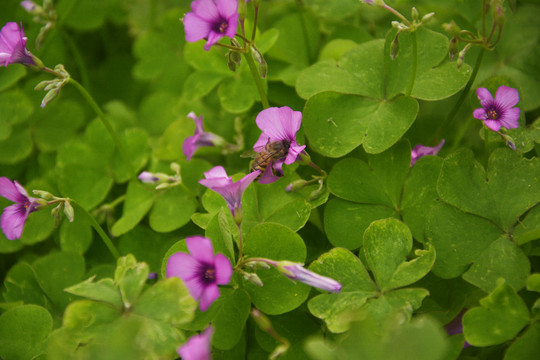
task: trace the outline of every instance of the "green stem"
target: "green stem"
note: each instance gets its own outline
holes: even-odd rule
[[[103,112],[88,91],[78,82],[72,78],[69,78],[69,82],[74,85],[89,104],[102,122],[111,136],[129,172],[132,177],[137,177],[128,156],[127,153],[122,145],[119,137],[108,120]]]
[[[250,52],[246,53],[244,53],[244,56],[247,62],[251,72],[252,76],[253,77],[257,88],[260,95],[261,101],[264,109],[266,109],[270,107],[264,87],[262,81],[256,68],[255,62],[254,62],[252,53]]]
[[[238,242],[239,254],[238,258],[239,260],[242,259],[243,255],[243,244],[241,227],[241,223],[237,223],[237,226],[239,234]]]
[[[95,219],[87,210],[74,200],[70,199],[70,203],[86,216],[90,222],[92,226],[96,231],[103,241],[115,259],[119,259],[120,255],[118,251],[114,245],[112,241],[107,235]]]
[[[410,96],[412,92],[414,85],[416,77],[417,69],[417,46],[416,31],[412,31],[411,33],[412,47],[412,63],[411,76],[408,87],[406,92],[406,96]]]
[[[481,64],[485,52],[485,48],[481,47],[473,71],[469,80],[467,84],[461,93],[459,98],[443,123],[439,127],[430,141],[430,144],[439,143],[442,136],[446,128],[449,124],[454,118],[461,106],[474,82]]]
[[[256,31],[258,19],[258,12],[259,8],[255,6],[254,13],[253,29],[252,31],[251,42],[254,42],[256,34]]]
[[[408,26],[410,26],[411,25],[409,21],[400,13],[391,7],[385,4],[385,5],[381,6],[385,9],[391,12],[395,15],[400,19]]]

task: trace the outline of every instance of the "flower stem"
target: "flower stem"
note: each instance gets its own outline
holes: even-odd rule
[[[253,77],[261,99],[262,104],[264,109],[266,109],[270,107],[266,93],[264,89],[263,83],[256,68],[256,66],[253,59],[253,55],[249,52],[243,54],[250,69],[252,76]]]
[[[400,19],[408,26],[410,26],[410,22],[400,13],[391,7],[386,4],[385,3],[382,7],[387,10],[391,12],[395,15]]]
[[[406,92],[406,96],[410,96],[412,92],[414,85],[416,77],[417,71],[417,44],[416,31],[412,31],[411,33],[412,49],[412,63],[411,76],[408,87]]]
[[[485,47],[481,47],[473,71],[469,80],[465,87],[462,91],[457,101],[445,120],[438,128],[433,137],[431,138],[430,143],[433,144],[440,142],[442,135],[449,124],[454,118],[461,106],[474,82],[481,64],[485,51]]]
[[[86,216],[90,222],[92,226],[96,231],[103,241],[108,249],[115,259],[119,259],[120,255],[118,251],[114,245],[112,241],[107,235],[91,214],[83,207],[77,202],[71,199],[70,198],[70,203]]]
[[[122,145],[119,137],[113,128],[111,124],[103,112],[88,91],[78,82],[72,78],[69,78],[69,82],[73,84],[78,90],[92,108],[104,125],[111,136],[128,170],[128,171],[132,177],[137,177],[128,156],[127,153]]]
[[[237,223],[238,232],[239,232],[238,244],[239,254],[238,258],[239,260],[242,259],[243,255],[243,244],[241,226],[241,222],[239,223]]]

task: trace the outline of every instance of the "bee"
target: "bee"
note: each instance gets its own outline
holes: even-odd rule
[[[256,180],[258,180],[267,168],[269,166],[271,166],[272,160],[280,160],[286,158],[290,147],[291,142],[288,140],[283,140],[274,142],[270,142],[270,138],[268,141],[263,150],[257,153],[251,165],[251,173],[258,170],[262,171]]]

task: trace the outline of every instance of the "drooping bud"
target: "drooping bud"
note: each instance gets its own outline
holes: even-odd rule
[[[392,42],[390,49],[390,55],[393,61],[397,57],[399,50],[399,39],[400,32],[398,31],[393,41]]]
[[[68,222],[73,222],[74,218],[74,210],[72,206],[68,200],[65,200],[64,203],[64,213],[67,218],[70,221]]]
[[[467,44],[464,48],[464,49],[459,52],[459,56],[457,60],[457,68],[459,69],[464,63],[464,58],[468,50],[471,46],[471,44]]]
[[[307,181],[302,179],[300,179],[294,181],[287,186],[285,190],[288,192],[293,192],[302,189],[307,183]]]
[[[43,108],[51,101],[55,99],[57,96],[59,92],[55,89],[52,89],[46,94],[41,103],[40,107]]]
[[[451,61],[453,61],[455,57],[459,52],[458,38],[456,37],[455,37],[451,39],[449,45],[449,57]]]
[[[262,281],[256,273],[252,273],[244,272],[243,275],[243,277],[245,280],[250,282],[257,286],[261,287],[264,285]]]

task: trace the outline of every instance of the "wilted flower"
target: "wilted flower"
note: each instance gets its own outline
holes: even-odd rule
[[[0,66],[7,66],[14,63],[22,64],[28,66],[38,66],[37,62],[41,63],[26,47],[27,37],[26,39],[22,25],[20,25],[14,22],[8,22],[0,31]]]
[[[279,174],[282,174],[282,167],[283,163],[289,165],[295,162],[298,156],[304,149],[306,145],[300,146],[296,141],[296,134],[300,127],[302,119],[302,113],[298,111],[294,111],[290,108],[286,106],[280,108],[274,107],[266,109],[260,112],[256,119],[257,126],[261,129],[262,133],[253,147],[254,151],[259,152],[264,151],[267,144],[275,142],[284,141],[290,142],[289,150],[286,157],[280,160],[272,160],[272,166],[268,166],[258,181],[263,184],[272,183],[279,178],[273,174],[272,168]]]
[[[483,120],[484,124],[493,131],[498,131],[502,127],[508,129],[517,128],[519,125],[518,121],[520,114],[520,108],[514,107],[519,101],[519,94],[517,90],[506,86],[500,86],[497,91],[494,99],[488,89],[484,88],[478,88],[476,92],[482,108],[474,109],[473,116],[477,119]]]
[[[210,239],[200,236],[186,237],[186,244],[190,254],[179,252],[172,255],[168,260],[166,273],[168,277],[176,276],[182,279],[191,295],[195,300],[200,300],[199,307],[201,311],[206,311],[210,306],[220,295],[219,289],[217,285],[224,285],[228,284],[232,275],[232,267],[228,258],[222,254],[218,254],[214,256],[213,248]]]
[[[414,147],[411,151],[411,161],[410,166],[414,165],[415,162],[420,158],[427,155],[437,155],[440,149],[441,149],[445,142],[444,138],[438,145],[434,147],[430,147],[419,144]]]
[[[209,326],[202,333],[190,337],[187,342],[178,349],[178,353],[183,360],[211,360],[211,339],[214,331],[213,327]]]
[[[157,178],[159,177],[154,176],[154,174],[150,172],[146,171],[142,171],[138,176],[138,178],[141,182],[146,183],[154,183],[161,179]]]
[[[260,171],[251,172],[238,181],[233,182],[232,177],[227,176],[225,169],[221,166],[217,166],[204,173],[206,179],[201,179],[198,183],[218,193],[226,200],[228,207],[232,213],[233,217],[237,220],[237,216],[241,216],[241,202],[242,196],[247,187],[255,180],[260,173]]]
[[[338,282],[333,279],[323,276],[306,269],[299,263],[295,263],[287,261],[281,261],[277,263],[277,268],[286,276],[293,280],[299,281],[306,284],[319,289],[331,292],[338,293],[340,292],[342,285]]]
[[[191,3],[191,7],[193,11],[186,14],[183,21],[185,29],[186,41],[191,42],[195,42],[202,39],[208,39],[203,48],[207,51],[223,37],[226,36],[232,39],[235,36],[238,24],[238,0],[196,0]]]
[[[1,227],[4,233],[9,240],[17,239],[21,237],[25,223],[30,213],[38,210],[40,204],[38,199],[29,197],[25,189],[16,181],[12,182],[7,177],[0,177],[0,196],[16,203],[5,208],[1,217]]]
[[[203,128],[203,119],[202,115],[197,118],[194,112],[191,112],[186,116],[194,120],[196,127],[194,135],[186,138],[183,143],[182,147],[183,153],[186,157],[189,162],[190,160],[196,150],[200,147],[209,146],[215,146],[216,135],[209,133],[205,132]]]
[[[33,1],[27,0],[25,0],[20,3],[20,4],[25,10],[31,13],[32,12],[37,8],[37,6]]]

